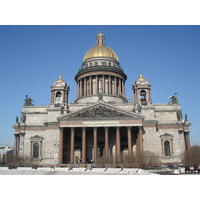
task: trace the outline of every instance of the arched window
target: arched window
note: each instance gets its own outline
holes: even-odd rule
[[[30,155],[31,153],[32,158],[38,160],[36,159],[41,159],[42,157],[42,141],[44,138],[38,135],[34,135],[36,136],[32,136],[30,139],[31,143],[31,150]]]
[[[169,141],[165,141],[164,144],[164,148],[165,156],[170,156],[171,155],[170,152],[170,142]]]
[[[142,105],[146,105],[146,91],[145,90],[141,90],[140,94],[140,98]]]
[[[146,99],[146,91],[145,90],[141,90],[140,94],[140,98],[143,99],[147,100]]]
[[[39,143],[37,142],[36,141],[33,145],[33,158],[39,158]]]
[[[61,97],[62,95],[62,93],[61,92],[57,92],[56,95],[56,97]]]

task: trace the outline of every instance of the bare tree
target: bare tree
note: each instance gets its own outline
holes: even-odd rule
[[[159,156],[152,152],[148,151],[143,151],[145,152],[140,152],[136,153],[137,162],[138,166],[138,168],[146,169],[150,169],[154,167],[154,166],[158,166],[162,163],[160,163],[160,159]]]
[[[112,158],[101,157],[97,159],[96,166],[99,167],[104,167],[107,165],[111,166],[112,167],[132,168],[136,168],[149,169],[155,166],[159,166],[160,165],[160,161],[159,156],[158,156],[154,153],[149,151],[145,151],[143,152],[139,152],[133,153],[130,155],[123,155],[121,154],[120,158],[116,159],[111,157]]]
[[[196,145],[191,147],[190,146],[190,150],[185,151],[182,156],[182,161],[185,166],[196,166],[200,165],[200,146]]]
[[[10,167],[8,168],[23,167],[33,167],[35,164],[30,157],[25,156],[23,157],[17,157],[9,156],[7,159],[6,166]]]

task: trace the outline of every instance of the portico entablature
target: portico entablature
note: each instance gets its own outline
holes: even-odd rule
[[[129,127],[138,126],[142,126],[142,122],[138,121],[119,121],[115,120],[117,121],[61,121],[59,127]]]

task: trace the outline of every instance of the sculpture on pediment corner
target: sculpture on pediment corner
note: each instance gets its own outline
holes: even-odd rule
[[[185,121],[188,121],[188,116],[189,115],[185,114]]]
[[[35,105],[31,102],[35,102],[30,98],[29,99],[27,94],[26,96],[26,99],[23,101],[25,101],[24,106],[33,106]]]
[[[19,124],[19,119],[17,115],[16,118],[16,124]]]
[[[169,97],[170,101],[171,100],[168,104],[179,104],[178,97],[177,98],[177,93],[173,94],[175,95]]]

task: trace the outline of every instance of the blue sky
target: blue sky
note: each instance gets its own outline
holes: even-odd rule
[[[13,146],[14,140],[14,129],[11,127],[14,125],[16,116],[20,116],[21,109],[26,95],[33,99],[35,105],[48,105],[50,102],[50,87],[54,81],[58,80],[60,73],[70,87],[69,102],[76,99],[76,85],[74,77],[82,63],[83,58],[86,52],[96,44],[96,36],[100,30],[104,33],[106,45],[113,49],[119,57],[120,63],[128,77],[126,84],[126,96],[133,98],[132,85],[139,76],[140,72],[152,85],[152,99],[153,103],[169,103],[168,97],[177,92],[183,115],[188,114],[188,119],[192,124],[190,128],[190,133],[191,145],[200,144],[199,123],[199,118],[200,108],[199,103],[200,95],[199,91],[200,61],[200,26],[136,26],[130,25],[116,26],[112,25],[82,26],[57,26],[0,26],[0,81],[1,89],[0,108],[1,112],[0,117],[0,146],[6,145]]]

